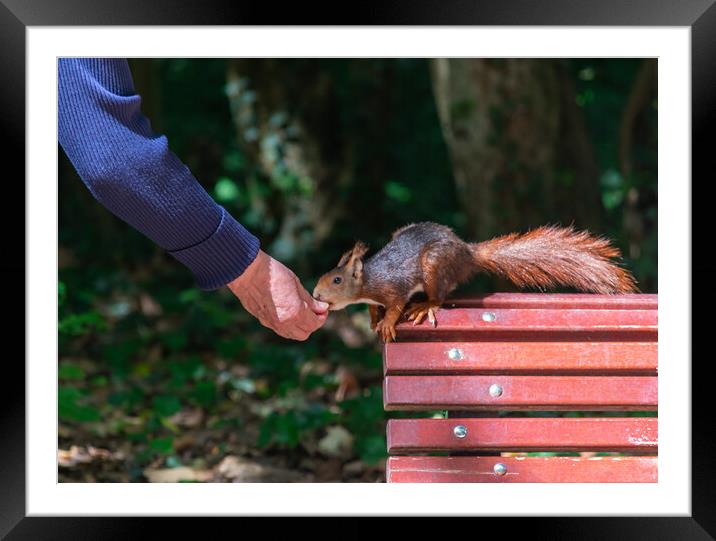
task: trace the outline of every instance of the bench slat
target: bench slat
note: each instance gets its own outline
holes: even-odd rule
[[[447,336],[460,338],[465,341],[491,339],[504,339],[504,336],[515,336],[522,340],[529,340],[531,333],[554,334],[560,336],[556,340],[576,340],[589,341],[606,337],[612,341],[633,340],[640,337],[642,341],[653,341],[657,339],[658,327],[658,312],[654,310],[530,309],[513,309],[441,308],[437,313],[437,326],[433,327],[426,318],[420,325],[414,325],[410,322],[403,322],[397,325],[398,341],[442,339]]]
[[[468,376],[385,376],[384,381],[384,405],[386,410],[408,409],[412,410],[451,409],[469,410],[474,409],[491,410],[654,410],[657,406],[657,377],[643,376],[506,376],[502,375],[488,376]],[[502,387],[502,394],[497,397],[490,396],[489,389],[494,383]]]
[[[387,427],[388,453],[408,453],[434,451],[609,451],[624,452],[656,453],[658,445],[658,418],[458,418],[454,419],[394,419],[389,421]],[[456,437],[454,429],[457,425],[467,428],[467,434],[461,438]]]
[[[583,373],[601,374],[617,372],[623,374],[656,374],[658,358],[658,344],[654,342],[510,342],[451,342],[447,343],[431,342],[424,343],[402,342],[389,342],[384,349],[384,369],[386,375],[402,373],[406,374],[475,373],[491,374],[500,373]],[[450,356],[451,352],[459,352],[460,358],[454,360]]]
[[[657,457],[595,457],[591,458],[575,457],[390,457],[387,462],[386,471],[387,482],[465,482],[513,483],[518,482],[579,483],[599,482],[640,483],[658,481],[657,468]],[[498,476],[493,469],[497,462],[506,465],[506,473]]]
[[[495,293],[471,298],[464,298],[448,299],[445,304],[446,307],[499,308],[534,308],[557,309],[589,309],[658,310],[658,294],[650,294],[599,295],[595,294],[552,294],[530,293]]]

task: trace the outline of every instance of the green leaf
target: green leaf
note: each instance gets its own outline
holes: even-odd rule
[[[229,359],[235,358],[247,350],[247,340],[243,337],[239,336],[229,339],[220,341],[215,345],[222,357]]]
[[[64,282],[60,281],[58,281],[58,305],[61,307],[66,299],[66,286]]]
[[[103,387],[107,386],[109,381],[107,377],[103,375],[98,375],[93,378],[90,382],[92,386],[101,387]]]
[[[181,402],[177,396],[171,395],[161,395],[153,398],[152,402],[154,411],[159,415],[163,417],[168,417],[176,413],[181,410]]]
[[[214,404],[216,400],[217,393],[216,384],[212,381],[200,381],[195,384],[192,394],[193,397],[201,406],[208,407]]]
[[[150,440],[149,445],[150,449],[155,452],[161,454],[166,455],[170,455],[174,453],[174,438],[170,436],[165,438],[158,438]]]
[[[108,343],[103,349],[103,356],[114,370],[113,376],[124,377],[128,375],[130,368],[130,360],[137,352],[142,344],[137,340],[124,340],[126,341],[112,342]]]
[[[168,348],[173,351],[178,351],[182,349],[186,346],[187,341],[187,337],[186,333],[182,332],[169,332],[162,335],[161,339],[164,345]]]
[[[370,465],[374,464],[387,456],[386,442],[384,437],[379,435],[357,438],[355,446],[357,451],[362,461]]]
[[[233,202],[239,200],[241,192],[238,186],[234,181],[227,177],[221,177],[217,182],[214,189],[216,199],[220,202]]]
[[[223,167],[227,170],[231,172],[237,172],[241,170],[245,165],[245,160],[242,154],[236,149],[232,149],[227,152],[224,156],[222,163]]]
[[[162,417],[161,420],[161,424],[172,432],[176,434],[180,432],[180,430],[178,426],[172,422],[166,417]]]
[[[191,378],[195,378],[200,373],[200,369],[204,367],[200,359],[196,356],[190,356],[183,359],[169,362],[168,365],[169,370],[172,376],[172,382],[176,385],[181,385]]]
[[[295,448],[299,442],[299,430],[298,423],[295,412],[290,411],[284,414],[273,413],[262,423],[257,444],[260,447],[265,447],[272,443],[288,448]]]
[[[60,420],[83,422],[91,422],[100,420],[100,412],[96,407],[89,405],[83,404],[84,394],[78,389],[71,387],[60,386],[58,390],[58,412]]]
[[[58,378],[61,380],[81,380],[85,379],[85,373],[83,369],[78,365],[73,363],[67,362],[62,362],[59,367],[58,372]]]
[[[181,292],[178,297],[180,303],[192,303],[198,301],[200,296],[200,291],[197,289],[191,288],[193,289],[188,289]]]
[[[385,190],[386,196],[400,203],[406,203],[412,199],[412,191],[406,186],[396,181],[386,181]]]
[[[106,329],[106,325],[101,315],[93,311],[77,314],[71,314],[61,319],[58,323],[58,329],[61,334],[65,334],[71,336],[79,336],[88,333],[93,330],[101,331]]]
[[[116,406],[125,406],[126,411],[130,411],[136,406],[144,402],[144,392],[138,387],[132,387],[131,389],[114,392],[109,395],[108,400],[109,404]]]
[[[622,202],[624,198],[624,195],[622,191],[607,191],[602,194],[602,199],[604,207],[608,210],[616,209]]]

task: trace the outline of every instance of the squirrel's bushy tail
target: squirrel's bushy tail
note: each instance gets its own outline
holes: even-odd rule
[[[620,251],[607,240],[570,227],[543,226],[523,234],[514,233],[483,242],[470,244],[476,263],[481,270],[505,277],[520,287],[535,287],[543,290],[557,286],[569,286],[581,291],[606,294],[639,292],[632,274],[611,259],[620,257]]]

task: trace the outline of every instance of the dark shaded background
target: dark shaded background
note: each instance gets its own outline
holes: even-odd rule
[[[409,222],[429,219],[450,225],[465,239],[479,240],[548,223],[574,224],[614,239],[644,292],[657,292],[656,61],[639,59],[517,60],[509,59],[195,60],[130,60],[143,109],[154,129],[167,135],[172,148],[213,196],[262,240],[263,249],[292,268],[309,288],[357,238],[378,249],[394,229]],[[60,151],[59,297],[60,301],[59,471],[61,481],[136,481],[168,479],[204,481],[382,481],[385,414],[382,410],[380,348],[369,330],[364,305],[332,314],[326,327],[303,343],[288,342],[259,327],[228,291],[197,292],[188,271],[94,201]],[[482,275],[457,294],[513,290],[509,284]]]

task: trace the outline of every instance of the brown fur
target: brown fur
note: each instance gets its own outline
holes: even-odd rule
[[[476,263],[481,270],[503,276],[519,287],[535,287],[542,290],[559,286],[569,286],[581,291],[605,294],[638,292],[635,280],[629,272],[611,260],[620,256],[619,250],[610,244],[607,239],[595,237],[584,231],[576,231],[572,227],[564,228],[544,226],[522,234],[514,233],[483,242],[471,245]]]
[[[404,226],[397,230],[388,244],[364,262],[367,246],[360,242],[342,256],[336,268],[321,277],[314,291],[314,298],[330,303],[330,309],[335,310],[356,302],[369,302],[386,309],[386,316],[379,321],[377,309],[371,309],[371,326],[379,331],[387,342],[395,336],[394,326],[413,293],[423,290],[429,302],[410,307],[405,314],[419,323],[426,314],[435,317],[426,310],[433,306],[439,306],[457,286],[467,281],[479,270],[506,277],[520,287],[534,287],[542,290],[559,286],[573,287],[581,291],[608,294],[637,292],[636,282],[630,273],[613,261],[621,253],[606,240],[569,227],[544,226],[523,234],[514,233],[479,243],[465,243],[449,228],[439,224],[426,222]]]

